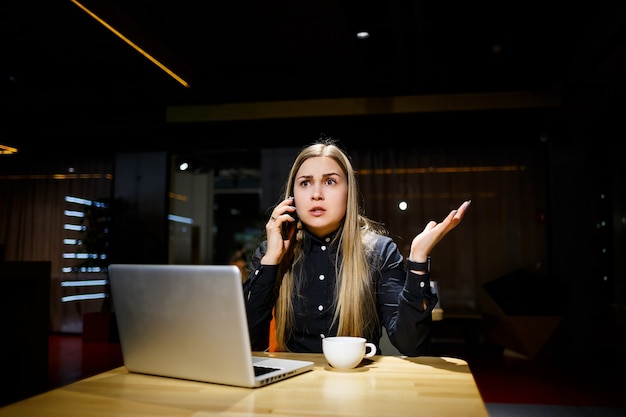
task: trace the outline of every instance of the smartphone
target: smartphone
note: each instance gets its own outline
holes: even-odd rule
[[[291,227],[295,227],[297,223],[298,219],[297,212],[293,211],[295,212],[290,212],[289,215],[296,221],[292,222],[286,222],[282,223],[282,227],[281,231],[283,240],[287,240],[289,237],[289,232]],[[292,206],[295,207],[295,198],[292,202]]]

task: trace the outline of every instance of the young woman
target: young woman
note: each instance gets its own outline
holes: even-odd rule
[[[439,298],[431,290],[429,278],[429,253],[446,234],[460,223],[470,202],[466,201],[439,223],[432,221],[412,241],[409,256],[405,261],[396,244],[381,226],[364,215],[359,207],[357,182],[350,159],[332,139],[323,139],[301,150],[290,171],[285,188],[285,198],[273,210],[266,226],[266,238],[252,256],[250,276],[244,284],[244,290],[252,348],[258,351],[268,350],[271,341],[273,350],[322,353],[322,337],[344,335],[364,337],[378,346],[384,325],[391,342],[403,355],[412,356],[428,354],[430,343],[431,313]]]

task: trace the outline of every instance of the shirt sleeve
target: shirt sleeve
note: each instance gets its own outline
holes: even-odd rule
[[[376,250],[380,257],[379,274],[380,281],[377,286],[378,305],[381,321],[386,330],[391,342],[401,354],[409,356],[417,356],[427,354],[430,348],[430,333],[432,322],[431,313],[438,300],[437,294],[432,291],[430,284],[430,273],[428,272],[422,275],[410,272],[410,264],[408,270],[403,263],[403,258],[394,242],[389,238],[385,237],[378,240]]]
[[[269,332],[273,309],[276,299],[276,293],[275,288],[278,269],[278,265],[261,265],[260,261],[266,250],[266,244],[264,241],[257,249],[254,254],[251,261],[251,271],[250,278],[243,284],[244,300],[246,309],[251,346],[253,351],[265,351],[269,346]]]

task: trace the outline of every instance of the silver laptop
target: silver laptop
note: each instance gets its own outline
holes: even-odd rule
[[[258,387],[306,372],[313,368],[314,362],[253,356],[248,331],[240,270],[235,265],[161,265],[113,264],[109,267],[109,278],[113,305],[117,321],[124,365],[131,372],[245,387]]]

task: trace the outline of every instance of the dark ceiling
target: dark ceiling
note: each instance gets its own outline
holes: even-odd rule
[[[332,98],[556,90],[572,95],[599,95],[624,88],[626,2],[619,0],[599,0],[592,2],[558,2],[547,0],[502,1],[434,1],[418,0],[396,1],[346,0],[287,1],[119,0],[83,0],[84,4],[103,11],[132,40],[181,69],[191,84],[187,89],[110,32],[70,0],[37,0],[2,2],[2,101],[5,109],[0,130],[0,143],[26,147],[35,140],[49,141],[55,136],[126,127],[131,131],[150,131],[164,127],[166,107],[174,105],[236,103],[263,101]],[[365,29],[371,32],[370,39],[356,40],[356,31]]]

